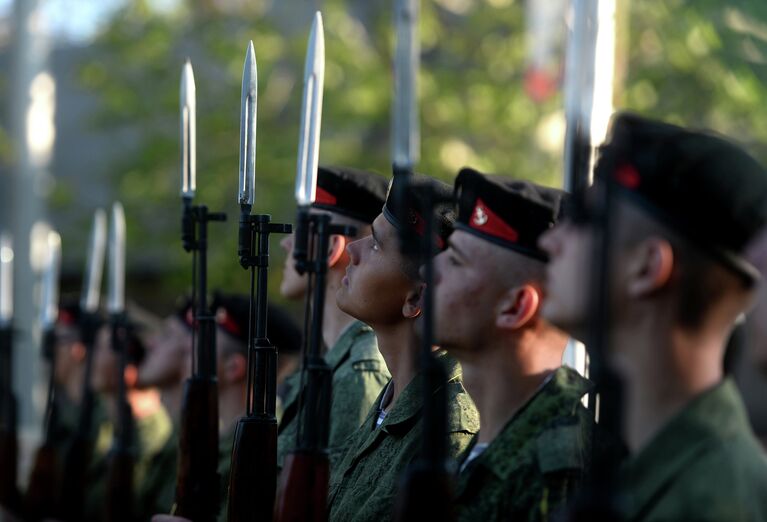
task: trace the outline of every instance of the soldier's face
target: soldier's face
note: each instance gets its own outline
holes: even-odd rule
[[[587,332],[591,272],[592,232],[588,226],[577,225],[564,221],[544,234],[539,241],[539,246],[549,254],[550,260],[546,268],[546,298],[543,303],[542,312],[543,317],[579,340],[583,340]]]
[[[84,347],[80,340],[80,335],[77,327],[72,325],[56,324],[55,329],[56,341],[54,350],[56,350],[55,359],[54,378],[56,383],[65,387],[71,378],[77,378],[76,369],[82,360],[82,357],[76,357],[73,351],[84,351]]]
[[[103,326],[99,330],[96,336],[94,347],[93,364],[91,380],[94,390],[100,393],[114,393],[117,389],[117,355],[112,348],[111,330],[111,326]]]
[[[295,262],[293,258],[294,242],[294,234],[289,234],[281,240],[280,245],[287,254],[285,260],[283,267],[283,275],[280,287],[280,294],[287,299],[296,300],[304,298],[307,288],[307,280],[306,275],[299,274],[295,269]]]
[[[449,237],[447,249],[434,258],[434,321],[435,343],[448,350],[457,354],[467,351],[473,351],[481,344],[484,337],[492,334],[495,317],[495,307],[503,289],[494,281],[495,265],[499,260],[494,249],[501,249],[462,230],[457,230]]]
[[[765,374],[767,374],[767,229],[750,245],[747,254],[748,259],[762,272],[763,278],[759,285],[756,304],[747,317],[748,341],[757,363]]]
[[[165,320],[162,329],[150,338],[146,357],[138,370],[138,386],[143,387],[157,386],[161,388],[174,386],[184,381],[191,374],[191,365],[192,337],[190,331],[177,316],[173,315]]]
[[[386,219],[383,215],[378,215],[372,226],[372,234],[350,243],[347,247],[350,261],[346,269],[346,274],[336,294],[338,307],[348,314],[372,326],[396,323],[403,320],[403,309],[409,293],[419,284],[409,277],[404,270],[405,262],[400,252],[397,231]]]

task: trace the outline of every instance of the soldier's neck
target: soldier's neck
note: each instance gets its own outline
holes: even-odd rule
[[[160,391],[160,399],[163,405],[166,409],[172,420],[175,426],[180,422],[181,403],[182,405],[183,395],[184,381],[180,381],[172,386],[164,388]]]
[[[338,340],[343,332],[355,319],[339,309],[336,300],[336,293],[340,285],[340,281],[345,272],[338,276],[338,270],[330,270],[327,282],[325,296],[325,302],[323,318],[323,340],[327,349],[330,350]]]
[[[512,417],[535,395],[545,381],[561,364],[561,354],[556,358],[556,351],[547,359],[540,359],[531,364],[529,360],[519,358],[508,346],[484,347],[481,351],[473,352],[476,356],[464,358],[457,356],[462,368],[462,377],[463,383],[475,404],[480,415],[480,427],[478,442],[489,443],[500,433]],[[538,351],[545,351],[543,347]]]
[[[393,406],[404,388],[410,383],[417,373],[416,356],[420,345],[414,334],[413,327],[413,321],[403,321],[396,324],[377,328],[373,326],[377,338],[379,351],[384,359],[392,378],[393,394],[389,409]]]
[[[663,427],[696,397],[720,382],[723,376],[722,359],[726,337],[725,332],[707,331],[686,331],[675,327],[658,328],[646,322],[640,322],[624,333],[618,330],[611,341],[611,348],[613,365],[622,378],[624,390],[624,435],[630,451],[635,453],[645,447]]]

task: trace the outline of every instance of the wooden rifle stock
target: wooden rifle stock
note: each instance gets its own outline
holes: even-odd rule
[[[15,512],[19,509],[20,499],[17,483],[18,458],[17,419],[17,406],[12,387],[12,330],[10,326],[5,326],[0,329],[0,505],[11,512]]]
[[[78,522],[82,520],[84,515],[85,494],[87,474],[93,453],[93,439],[92,432],[95,403],[94,393],[91,384],[95,336],[100,324],[100,320],[97,314],[82,310],[79,326],[82,341],[86,349],[84,374],[82,385],[82,395],[77,430],[64,455],[62,469],[66,471],[66,476],[60,481],[59,500],[59,513],[62,519],[67,522]]]
[[[186,381],[180,427],[179,454],[176,489],[176,508],[174,514],[202,522],[216,520],[219,509],[220,478],[217,471],[218,461],[218,403],[217,384],[215,380],[193,377]]]
[[[242,417],[235,428],[229,483],[229,497],[227,518],[229,522],[271,521],[276,488],[276,475],[277,421],[272,415]]]
[[[280,480],[280,494],[275,505],[275,521],[282,522],[325,522],[327,518],[327,511],[326,507],[329,481],[329,462],[327,452],[308,452],[296,451],[286,456]]]

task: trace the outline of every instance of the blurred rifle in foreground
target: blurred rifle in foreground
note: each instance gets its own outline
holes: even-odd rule
[[[95,402],[94,392],[91,383],[95,337],[101,323],[98,311],[107,238],[106,213],[101,209],[96,209],[94,217],[80,302],[79,335],[85,349],[85,368],[82,385],[82,393],[77,427],[74,437],[70,442],[63,459],[63,468],[66,472],[66,480],[60,480],[59,497],[59,515],[66,522],[78,522],[83,520],[86,482],[86,476],[91,460],[94,442],[93,421]]]
[[[134,421],[130,404],[127,398],[125,375],[128,357],[128,327],[125,311],[125,217],[121,203],[114,203],[112,210],[112,217],[109,242],[109,264],[108,311],[110,316],[111,334],[111,345],[118,358],[116,379],[117,385],[116,407],[117,417],[113,442],[109,455],[106,490],[105,521],[110,522],[126,522],[134,520],[133,470],[135,458],[134,435]]]
[[[251,271],[247,386],[245,416],[239,419],[235,429],[231,460],[227,514],[229,522],[271,521],[276,488],[276,458],[277,436],[276,401],[277,350],[267,338],[267,293],[270,233],[291,233],[291,225],[272,223],[269,215],[251,213],[255,198],[255,174],[257,85],[256,55],[251,41],[247,49],[242,82],[238,203],[240,207],[238,254],[241,266]]]
[[[43,520],[57,517],[57,497],[60,463],[55,438],[58,419],[56,403],[55,365],[56,355],[56,338],[55,327],[58,316],[59,277],[61,258],[61,239],[57,233],[50,232],[48,238],[48,260],[43,279],[41,304],[42,354],[49,366],[49,379],[43,428],[43,442],[37,451],[24,500],[24,511],[26,520]]]
[[[222,213],[210,213],[205,205],[192,205],[196,187],[196,107],[194,78],[191,63],[187,61],[183,69],[181,81],[181,146],[183,216],[182,221],[182,241],[184,249],[193,255],[193,306],[195,311],[196,345],[192,351],[192,375],[185,383],[180,421],[178,462],[174,514],[201,522],[214,522],[217,518],[220,505],[220,481],[218,470],[219,433],[218,394],[216,375],[216,334],[214,318],[207,305],[207,227],[209,221],[225,221],[226,215]]]
[[[329,478],[328,442],[329,438],[332,372],[322,354],[322,334],[329,241],[332,234],[354,235],[356,231],[351,227],[331,224],[331,216],[325,213],[311,214],[310,209],[315,200],[316,192],[325,60],[324,55],[324,40],[321,14],[317,11],[311,31],[306,59],[296,185],[296,198],[298,205],[297,227],[294,248],[294,255],[297,272],[308,273],[303,350],[303,360],[299,400],[298,430],[295,450],[287,455],[280,479],[280,487],[275,507],[275,522],[325,521],[327,517],[327,501]]]
[[[19,493],[17,485],[18,457],[17,416],[17,405],[13,390],[12,376],[13,372],[13,328],[12,324],[13,314],[13,251],[9,235],[1,234],[0,239],[0,505],[14,514],[19,508]]]

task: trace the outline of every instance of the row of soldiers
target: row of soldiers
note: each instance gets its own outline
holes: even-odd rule
[[[426,219],[433,220],[440,251],[434,258],[434,355],[444,367],[446,379],[437,386],[447,400],[447,454],[456,483],[451,506],[458,520],[552,520],[574,514],[599,460],[612,460],[619,471],[608,502],[614,520],[767,520],[767,457],[753,433],[735,383],[723,373],[724,350],[734,326],[753,305],[762,286],[758,265],[765,262],[767,215],[767,173],[750,155],[723,137],[624,114],[614,118],[609,141],[600,149],[593,187],[577,194],[464,168],[451,186],[423,176],[419,185],[408,185],[405,213],[394,202],[402,178],[395,176],[392,186],[376,174],[348,168],[320,167],[314,212],[329,214],[335,223],[355,226],[357,236],[333,235],[327,255],[329,266],[323,336],[333,389],[328,450],[331,464],[327,517],[334,521],[391,519],[402,490],[398,490],[402,474],[417,457],[424,432],[423,368],[418,365],[419,338],[423,333],[423,259],[400,246],[402,232],[424,235]],[[594,383],[561,363],[568,339],[588,340],[595,328],[605,335],[604,361],[622,381],[621,433],[606,429],[595,403],[613,390],[603,386],[594,395]],[[278,468],[294,444],[301,388],[294,374],[279,428]],[[294,271],[290,255],[283,270],[282,293],[297,296],[306,291],[305,280]],[[606,295],[606,311],[593,307],[597,292]],[[595,271],[600,256],[608,259],[606,274]],[[282,242],[289,254],[293,246],[290,237]],[[764,314],[765,299],[753,314]],[[767,338],[755,338],[754,345],[767,344]],[[765,317],[752,319],[764,329]],[[430,187],[431,197],[417,188]]]
[[[751,156],[725,138],[625,114],[614,117],[609,141],[600,148],[593,188],[575,194],[464,167],[451,186],[419,175],[420,187],[429,186],[431,197],[409,184],[404,213],[394,202],[401,176],[391,182],[375,173],[344,167],[320,167],[312,212],[330,215],[333,223],[355,227],[356,236],[332,235],[327,254],[328,267],[322,333],[325,360],[333,373],[329,439],[330,477],[326,516],[332,521],[387,520],[393,517],[402,474],[418,456],[424,431],[424,373],[417,358],[424,326],[422,258],[400,246],[402,232],[424,235],[426,220],[432,220],[439,250],[433,258],[434,355],[445,370],[446,379],[437,385],[447,401],[446,448],[455,486],[450,504],[458,521],[571,519],[601,459],[610,458],[620,470],[609,501],[617,520],[767,520],[767,457],[753,433],[735,383],[722,372],[725,346],[734,326],[765,291],[758,268],[767,269],[767,173]],[[180,408],[181,384],[188,375],[194,323],[189,304],[167,318],[144,352],[137,338],[127,352],[137,371],[125,372],[143,455],[135,477],[140,517],[172,510],[176,460],[175,432]],[[218,330],[216,346],[220,403],[222,498],[228,474],[232,426],[245,409],[245,352],[248,341],[248,301],[242,296],[220,296],[212,305]],[[611,392],[561,363],[569,339],[588,341],[595,328],[605,334],[604,363],[616,372],[622,383],[622,432],[606,430],[597,399]],[[284,378],[277,452],[279,469],[295,445],[303,393],[299,370]],[[59,380],[77,402],[77,361],[82,359],[72,307],[62,307],[57,332],[62,351]],[[293,235],[281,241],[288,254],[279,291],[288,299],[302,299],[309,290],[307,280],[292,265]],[[301,335],[276,308],[270,316],[269,336],[282,354],[290,353]],[[106,330],[98,336],[94,380],[115,374]],[[762,295],[750,321],[754,327],[753,346],[765,348],[767,296]],[[90,474],[91,520],[98,520],[101,476],[96,468]],[[94,384],[106,400],[117,386],[113,381]],[[159,387],[168,416],[161,409],[151,387]],[[595,310],[598,292],[606,297],[606,310]],[[598,270],[600,256],[608,260],[606,272]],[[182,519],[156,514],[155,522]],[[109,399],[104,401],[104,417],[110,417]]]

